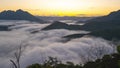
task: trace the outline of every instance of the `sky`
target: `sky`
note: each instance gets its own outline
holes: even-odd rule
[[[115,11],[120,9],[120,0],[0,0],[0,11],[7,10],[13,10],[22,9],[29,12],[34,15],[47,16],[100,16],[109,14],[111,11]]]

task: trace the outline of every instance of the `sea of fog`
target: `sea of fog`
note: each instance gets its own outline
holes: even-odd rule
[[[76,39],[73,39],[67,42],[62,42],[66,40],[65,39],[61,37],[71,34],[78,33],[88,33],[85,31],[74,31],[62,29],[58,29],[45,31],[40,30],[48,25],[50,25],[50,23],[48,24],[40,24],[35,22],[23,21],[6,21],[2,20],[1,22],[0,20],[0,25],[15,25],[10,27],[11,31],[0,31],[0,68],[10,68],[11,64],[10,59],[15,59],[14,54],[21,44],[24,49],[22,56],[20,60],[21,68],[25,68],[25,67],[34,63],[43,63],[47,58],[48,60],[48,56],[55,57],[56,57],[64,63],[67,61],[71,61],[77,64],[77,63],[81,63],[81,64],[91,60],[96,60],[94,59],[100,58],[104,55],[106,54],[110,54],[115,52],[115,48],[114,44],[113,44],[109,41],[105,40],[101,38],[91,37],[84,37]],[[34,33],[30,33],[37,30],[38,31],[40,32]]]

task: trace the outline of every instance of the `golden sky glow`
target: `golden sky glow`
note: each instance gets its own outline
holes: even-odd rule
[[[30,12],[31,13],[35,15],[51,16],[94,16],[105,15],[112,11],[114,11],[120,9],[120,0],[0,0],[0,11],[6,10],[10,9],[11,10],[23,9]]]

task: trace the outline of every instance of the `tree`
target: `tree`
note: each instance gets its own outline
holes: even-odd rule
[[[10,58],[10,62],[13,64],[13,68],[21,68],[20,65],[20,60],[22,55],[24,51],[26,46],[28,45],[23,43],[27,41],[22,41],[24,42],[20,43],[20,45],[14,54],[15,60],[11,59]],[[24,46],[24,47],[23,48],[23,46]]]

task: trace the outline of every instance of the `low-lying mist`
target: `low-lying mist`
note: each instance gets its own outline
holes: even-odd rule
[[[14,59],[14,53],[18,47],[19,47],[21,43],[26,44],[25,50],[24,51],[22,55],[20,63],[21,63],[21,67],[24,68],[29,65],[35,63],[43,63],[49,56],[53,57],[57,57],[60,60],[64,62],[69,61],[71,61],[77,64],[80,63],[82,63],[81,64],[91,60],[96,60],[94,59],[100,58],[104,55],[106,54],[110,54],[116,52],[115,49],[115,45],[113,44],[109,41],[105,40],[101,38],[91,37],[84,37],[76,39],[71,40],[67,42],[63,42],[65,39],[61,37],[71,34],[78,33],[87,33],[84,31],[73,31],[61,29],[51,30],[45,31],[41,31],[40,29],[50,24],[40,24],[32,22],[24,21],[0,21],[0,24],[4,25],[8,24],[9,25],[15,25],[10,27],[11,31],[0,31],[0,68],[7,68],[11,66],[9,59]],[[30,33],[35,30],[38,30],[40,31],[34,34]]]

